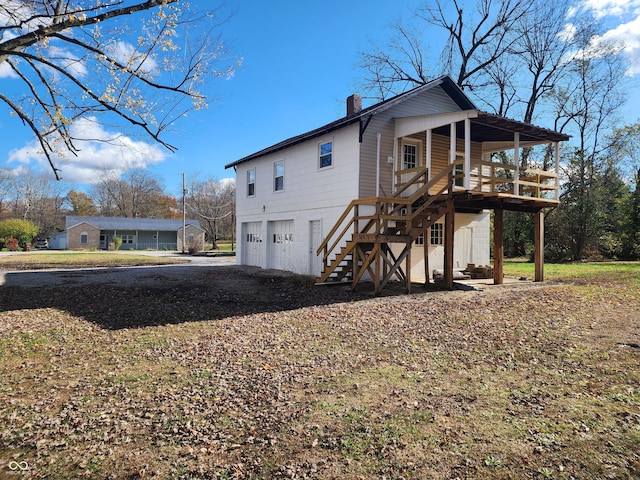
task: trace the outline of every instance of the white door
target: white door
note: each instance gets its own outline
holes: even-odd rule
[[[281,270],[292,270],[293,264],[293,220],[269,222],[269,268]]]
[[[462,227],[455,232],[454,251],[454,268],[466,268],[468,263],[473,263],[473,227]]]
[[[310,221],[310,237],[309,260],[309,275],[320,276],[322,269],[323,262],[322,259],[322,254],[317,255],[316,251],[322,242],[321,220]]]
[[[256,266],[261,266],[262,252],[262,247],[263,243],[261,230],[262,226],[261,222],[248,222],[243,224],[242,230],[243,232],[242,243],[242,264]]]

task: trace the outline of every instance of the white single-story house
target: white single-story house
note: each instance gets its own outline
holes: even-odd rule
[[[278,143],[226,165],[236,171],[236,205],[239,264],[286,270],[316,276],[319,283],[350,280],[354,287],[363,278],[374,280],[378,293],[390,279],[402,280],[410,288],[412,277],[428,281],[432,270],[443,270],[446,284],[451,284],[454,269],[490,264],[490,211],[495,210],[496,233],[493,239],[499,261],[494,270],[494,280],[502,282],[502,210],[518,210],[535,214],[537,219],[536,278],[542,278],[542,210],[558,205],[558,143],[570,138],[563,134],[480,111],[449,76],[444,76],[405,93],[363,109],[361,98],[354,94],[347,99],[346,116],[324,126]],[[519,170],[519,153],[521,148],[542,144],[554,144],[552,170]],[[514,163],[500,163],[494,152],[509,151]]]
[[[65,231],[51,236],[49,240],[49,249],[100,249],[105,250],[113,247],[114,237],[118,237],[123,241],[120,249],[129,250],[160,250],[183,251],[183,236],[185,241],[185,246],[184,250],[193,249],[200,252],[205,246],[205,233],[197,220],[190,219],[185,221],[183,227],[183,220],[171,219],[104,217],[67,216],[65,220]]]

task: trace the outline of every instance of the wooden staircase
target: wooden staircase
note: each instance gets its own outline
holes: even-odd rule
[[[377,295],[393,276],[406,283],[407,291],[410,291],[410,261],[411,251],[415,241],[421,235],[426,236],[428,229],[444,215],[453,209],[451,198],[454,165],[450,165],[427,183],[427,169],[420,170],[391,197],[377,197],[352,201],[318,249],[316,254],[323,255],[323,270],[316,284],[324,284],[350,281],[354,290],[367,271],[374,284]],[[420,187],[410,196],[400,196],[412,185]],[[399,256],[394,253],[393,244],[403,244]],[[437,192],[430,193],[437,184],[442,184],[443,179],[447,180]],[[425,268],[428,272],[426,244],[425,238]]]

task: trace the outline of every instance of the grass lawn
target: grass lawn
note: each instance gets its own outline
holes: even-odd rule
[[[299,479],[640,479],[640,263],[546,265],[545,273],[551,284],[500,286],[469,292],[434,292],[376,297],[335,287],[317,287],[301,280],[242,275],[236,266],[194,274],[187,287],[162,277],[156,287],[140,286],[76,285],[43,289],[0,288],[0,478],[16,478],[10,467],[29,466],[29,478]],[[507,275],[533,277],[533,264],[506,263]]]
[[[63,252],[20,252],[7,255],[0,255],[0,269],[7,270],[39,269],[52,268],[97,267],[136,266],[143,265],[159,265],[185,262],[189,260],[178,258],[156,257],[137,253],[99,252],[77,252],[65,251]]]

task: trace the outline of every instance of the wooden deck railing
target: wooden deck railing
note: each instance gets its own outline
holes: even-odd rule
[[[554,172],[530,168],[518,172],[515,165],[494,162],[476,161],[472,163],[471,179],[472,190],[490,193],[501,193],[530,198],[551,199],[558,200],[559,182],[558,175]]]
[[[478,191],[488,193],[500,193],[530,198],[537,198],[549,200],[558,200],[559,184],[558,175],[554,172],[531,168],[518,172],[515,165],[494,162],[478,161],[471,161],[470,182],[471,191]],[[411,179],[397,184],[396,195],[400,195],[413,185],[424,185],[427,181],[426,169],[413,170],[396,172],[397,179],[415,172]],[[455,165],[453,178],[456,189],[463,189],[465,175],[463,171],[464,167],[464,160],[457,160],[452,164]]]

